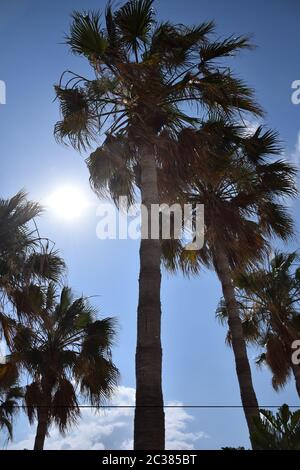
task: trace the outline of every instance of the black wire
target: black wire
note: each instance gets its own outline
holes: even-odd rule
[[[168,409],[184,408],[195,409],[233,409],[254,408],[258,408],[255,406],[231,405],[164,405],[163,408]],[[128,409],[143,408],[161,408],[160,405],[113,405],[78,405],[77,408],[93,408],[98,409],[105,408],[109,409],[120,408]],[[258,409],[267,408],[279,408],[283,405],[260,405]],[[14,405],[11,407],[18,408],[29,408],[29,405]],[[48,405],[38,405],[33,408],[39,408],[48,407]],[[300,405],[287,405],[291,408],[300,408]],[[69,406],[59,405],[61,406],[56,406],[56,408],[64,408]],[[50,408],[52,407],[50,404]]]

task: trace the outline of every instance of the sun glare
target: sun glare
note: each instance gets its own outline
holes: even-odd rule
[[[54,191],[46,200],[45,203],[46,208],[62,219],[68,220],[72,220],[80,218],[84,213],[88,206],[88,199],[84,192],[80,189],[74,186],[63,186]]]

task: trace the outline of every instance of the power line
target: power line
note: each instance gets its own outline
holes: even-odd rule
[[[256,406],[230,405],[184,405],[164,405],[163,408],[166,409],[179,409],[183,408],[190,409],[236,409],[253,408],[257,408]],[[113,409],[123,408],[124,409],[147,408],[161,408],[160,405],[112,405],[78,405],[77,408]],[[260,405],[259,409],[265,408],[274,409],[280,408],[283,405]],[[18,408],[28,408],[32,406],[27,405],[14,405],[11,407]],[[32,408],[51,408],[54,406],[42,405],[37,405]],[[288,404],[289,408],[300,409],[300,405],[289,405]],[[68,405],[58,405],[60,406],[55,406],[55,408],[68,408]]]

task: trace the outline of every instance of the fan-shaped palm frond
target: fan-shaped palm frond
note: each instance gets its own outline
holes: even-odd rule
[[[154,11],[152,7],[154,0],[130,0],[115,12],[114,20],[122,35],[122,39],[128,48],[130,48],[136,55],[141,44],[147,43],[150,31],[154,21]]]
[[[90,61],[95,63],[97,59],[101,59],[105,53],[108,46],[108,42],[101,31],[101,16],[96,12],[85,12],[83,13],[76,11],[72,15],[72,24],[70,30],[70,35],[66,37],[66,42],[70,47],[71,51],[75,54],[86,56]]]
[[[13,364],[8,363],[6,364],[0,364],[0,430],[6,430],[9,439],[13,439],[13,419],[19,410],[19,406],[20,400],[23,396],[23,391],[21,387],[19,387],[17,382],[18,378],[18,373],[16,369]]]
[[[279,409],[275,416],[270,410],[260,410],[261,414],[261,417],[255,421],[255,431],[252,436],[252,438],[256,444],[257,449],[262,450],[299,450],[300,446],[300,411],[291,412],[288,405],[284,404]]]
[[[42,449],[47,431],[51,423],[55,423],[62,433],[75,423],[80,414],[79,401],[80,397],[97,406],[101,406],[104,400],[110,398],[118,382],[119,373],[111,358],[111,351],[116,331],[116,322],[112,317],[96,321],[96,310],[91,306],[86,298],[74,298],[71,289],[64,287],[58,297],[52,283],[48,288],[40,290],[38,309],[28,325],[20,324],[15,325],[14,338],[11,357],[14,362],[20,369],[25,371],[32,380],[26,387],[25,400],[29,421],[38,420],[38,427],[35,448]],[[77,390],[77,383],[80,390],[80,395]]]
[[[289,253],[283,253],[275,251],[273,258],[264,260],[255,268],[249,272],[240,273],[235,280],[239,291],[240,302],[243,306],[242,315],[243,321],[250,317],[257,327],[256,337],[248,338],[262,348],[263,352],[260,356],[259,364],[266,364],[273,374],[272,381],[274,389],[277,390],[285,385],[293,373],[295,378],[297,390],[300,394],[300,384],[297,371],[298,366],[292,363],[292,351],[291,346],[294,340],[300,338],[300,285],[296,275],[299,256],[297,252]]]
[[[206,69],[214,60],[223,58],[224,57],[233,56],[241,50],[246,49],[250,49],[253,47],[249,41],[249,38],[243,36],[237,37],[233,37],[233,36],[222,41],[216,42],[210,42],[203,44],[200,48],[200,56],[203,62],[203,65]]]
[[[91,154],[87,161],[90,174],[90,181],[93,188],[98,195],[102,197],[110,196],[118,206],[120,197],[127,196],[129,205],[134,202],[135,196],[135,187],[134,160],[127,142],[121,138],[113,138],[109,137],[104,144]]]

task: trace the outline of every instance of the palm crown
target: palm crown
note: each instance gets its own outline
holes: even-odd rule
[[[93,405],[100,406],[104,400],[110,398],[118,381],[118,371],[111,359],[111,347],[113,343],[115,332],[115,321],[112,317],[97,321],[95,311],[84,297],[74,299],[70,289],[65,287],[62,291],[58,300],[54,284],[50,284],[47,288],[41,288],[39,298],[31,299],[33,306],[29,322],[22,323],[11,320],[11,326],[14,331],[13,345],[9,361],[18,366],[19,372],[26,371],[32,381],[26,386],[25,397],[26,408],[30,423],[37,417],[39,426],[35,444],[42,447],[47,430],[52,422],[56,423],[62,433],[72,425],[80,415],[79,396]],[[39,428],[44,425],[44,431],[39,433]],[[38,441],[42,433],[42,444]]]
[[[292,347],[293,341],[300,338],[300,312],[299,308],[300,296],[300,283],[297,252],[283,253],[276,251],[272,259],[260,264],[256,269],[246,273],[239,274],[236,280],[236,284],[239,289],[239,301],[245,336],[249,342],[253,342],[263,348],[263,352],[257,360],[258,364],[267,363],[273,374],[272,383],[276,390],[284,386],[292,373],[294,374],[297,390],[300,395],[300,368],[292,363]],[[220,308],[220,316],[224,313]]]
[[[280,147],[276,133],[259,127],[252,135],[245,128],[220,120],[206,121],[198,130],[184,130],[180,133],[174,148],[178,155],[169,162],[168,170],[171,175],[177,172],[177,163],[180,154],[185,162],[185,168],[181,181],[174,177],[178,184],[176,189],[180,201],[192,204],[203,204],[205,208],[205,244],[203,249],[197,252],[185,250],[185,246],[179,241],[163,241],[164,262],[167,268],[172,270],[180,268],[186,273],[197,273],[202,263],[209,265],[214,264],[214,254],[216,249],[222,247],[228,258],[232,269],[242,270],[259,260],[262,253],[267,249],[269,236],[277,236],[286,239],[293,235],[293,224],[292,219],[282,201],[285,196],[296,196],[295,177],[296,171],[293,166],[282,160],[276,160],[271,157],[280,153]]]
[[[9,335],[9,323],[7,315],[13,315],[24,312],[26,300],[42,285],[50,281],[59,282],[65,270],[65,263],[47,239],[42,239],[36,227],[34,219],[41,214],[42,209],[38,204],[28,201],[25,193],[21,191],[8,200],[0,200],[0,283],[1,305],[0,322],[2,330],[8,343],[10,342]]]
[[[89,79],[68,71],[64,73],[56,92],[61,105],[62,120],[56,124],[55,133],[58,139],[68,139],[73,146],[84,149],[105,133],[107,137],[103,145],[89,157],[88,163],[94,188],[100,192],[108,189],[115,199],[120,195],[127,195],[132,199],[134,195],[133,185],[138,183],[136,168],[143,148],[163,145],[161,133],[176,133],[186,125],[197,124],[199,109],[203,109],[202,118],[205,113],[230,116],[246,111],[260,115],[262,110],[254,101],[252,92],[241,80],[234,77],[227,67],[222,67],[219,60],[232,56],[242,49],[250,48],[247,37],[228,38],[221,42],[211,39],[215,28],[211,22],[192,27],[167,23],[156,23],[152,0],[131,0],[114,13],[108,4],[105,16],[105,25],[101,26],[101,16],[94,12],[83,14],[75,12],[67,42],[73,52],[88,59],[97,78]],[[187,104],[191,105],[191,113],[187,112]]]

